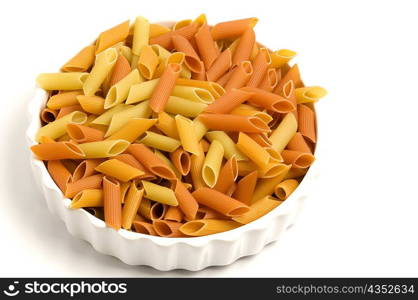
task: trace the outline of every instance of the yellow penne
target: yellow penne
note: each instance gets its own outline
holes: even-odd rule
[[[137,184],[134,182],[132,182],[129,187],[129,189],[125,198],[124,205],[122,211],[122,226],[123,228],[128,230],[130,229],[138,211],[144,193],[144,189],[142,188],[138,188]]]
[[[272,62],[271,63],[271,67],[275,68],[279,68],[286,64],[287,63],[293,58],[295,57],[297,53],[291,50],[285,49],[281,49],[271,53],[270,54]]]
[[[133,118],[135,119],[131,119],[118,130],[105,139],[108,140],[122,139],[132,143],[141,135],[151,127],[158,121],[155,119]]]
[[[97,91],[108,75],[112,69],[117,60],[118,54],[117,50],[113,48],[110,48],[96,55],[95,63],[89,75],[86,79],[83,85],[83,91],[86,96],[93,96]]]
[[[167,27],[159,24],[150,24],[150,29],[149,38],[157,37],[158,36],[171,31],[170,28]]]
[[[86,154],[85,158],[103,158],[112,157],[120,154],[125,151],[130,144],[128,141],[122,140],[107,140],[109,141],[89,142],[91,143],[78,144],[78,147]]]
[[[132,51],[130,47],[126,46],[121,46],[119,49],[119,54],[125,57],[130,64],[132,60]]]
[[[182,175],[181,174],[168,157],[163,154],[163,153],[156,149],[154,151],[155,155],[159,157],[162,161],[163,160],[166,165],[170,167],[170,168],[175,174],[178,179],[181,179]]]
[[[108,159],[96,167],[95,170],[106,175],[113,177],[121,181],[126,182],[133,179],[145,174],[144,172],[125,163],[117,159]]]
[[[107,131],[104,137],[107,137],[113,134],[117,131],[121,129],[129,120],[139,118],[149,118],[152,112],[150,107],[148,106],[149,101],[145,101],[134,106],[129,106],[129,108],[121,110],[121,111],[114,113],[112,117]]]
[[[253,194],[252,197],[251,203],[253,203],[262,198],[270,195],[274,192],[274,188],[284,179],[290,168],[290,166],[288,166],[283,169],[282,173],[272,178],[261,179],[259,180],[258,181]]]
[[[208,129],[204,124],[205,123],[201,122],[198,118],[195,118],[193,121],[194,130],[197,138],[199,140],[201,140],[206,133],[207,133]]]
[[[230,114],[245,116],[252,116],[257,117],[267,124],[269,124],[273,119],[273,117],[269,114],[267,112],[258,110],[253,107],[249,105],[243,104],[242,104],[230,112],[232,113]]]
[[[157,202],[173,206],[178,206],[178,202],[173,191],[173,190],[144,180],[140,182],[142,182],[145,192],[144,197]]]
[[[84,82],[89,75],[89,73],[77,72],[67,72],[63,73],[42,73],[36,78],[36,82],[38,86],[46,90],[77,90],[82,89]]]
[[[295,89],[295,93],[296,99],[298,104],[303,103],[312,103],[316,102],[323,97],[327,95],[327,91],[323,88],[318,86],[314,86],[310,87],[304,87]]]
[[[150,131],[146,131],[148,132],[145,132],[145,136],[138,141],[138,142],[157,149],[168,152],[172,152],[176,150],[181,144],[181,142],[175,139],[159,134]]]
[[[191,24],[192,22],[192,20],[190,19],[185,19],[183,20],[178,21],[173,25],[172,30],[174,31]]]
[[[215,139],[212,142],[206,155],[202,170],[202,177],[205,182],[209,187],[213,187],[217,182],[224,154],[224,150],[222,145],[219,141]]]
[[[100,189],[85,189],[76,194],[73,198],[71,202],[69,207],[72,209],[75,209],[87,207],[103,207],[103,191]]]
[[[87,115],[84,113],[79,111],[75,111],[47,124],[39,129],[36,135],[36,141],[40,142],[39,141],[42,136],[48,137],[52,139],[56,139],[62,136],[66,133],[67,125],[70,124],[84,124],[87,120]]]
[[[146,45],[142,48],[140,56],[138,60],[137,67],[141,73],[142,76],[148,80],[153,78],[156,72],[157,67],[159,63],[159,58],[155,52],[150,46]]]
[[[224,220],[208,219],[203,219],[197,220],[190,221],[181,226],[179,230],[184,234],[190,236],[204,236],[217,233],[223,232],[234,229],[242,225],[238,223],[233,221]]]
[[[251,160],[260,168],[265,168],[270,161],[270,154],[261,146],[246,134],[240,131],[238,141],[236,145],[239,150],[243,153]]]
[[[206,133],[206,137],[209,141],[213,142],[214,140],[218,140],[222,145],[224,149],[224,155],[226,159],[230,159],[234,154],[238,162],[239,161],[244,160],[248,160],[248,159],[236,146],[234,142],[225,132],[221,131],[211,131]]]
[[[281,200],[284,200],[288,198],[290,194],[292,194],[294,190],[298,187],[299,183],[297,180],[293,179],[287,179],[278,184],[275,188],[274,192],[277,197]]]
[[[284,201],[282,201],[271,196],[267,196],[250,205],[250,210],[246,213],[240,216],[232,218],[232,220],[242,224],[247,224],[265,215],[272,210],[281,204]]]
[[[135,69],[127,75],[110,88],[107,94],[105,99],[104,108],[107,109],[111,108],[123,102],[128,96],[129,91],[132,85],[140,83],[144,80],[139,73],[138,69]]]
[[[200,25],[207,24],[207,19],[205,14],[203,14],[199,15],[194,21],[193,19],[193,23],[196,23]]]
[[[155,80],[146,81],[138,84],[132,85],[129,91],[127,99],[125,103],[127,104],[131,104],[143,101],[148,99],[151,97],[154,90],[158,83],[159,79],[153,79]]]
[[[143,46],[148,45],[149,41],[150,24],[149,23],[147,19],[141,16],[137,16],[133,28],[132,54],[139,55]]]
[[[104,104],[104,100],[102,97],[96,96],[90,96],[90,97],[82,95],[77,95],[76,98],[83,110],[92,114],[97,114],[95,115],[101,114],[105,111],[103,106]],[[92,120],[97,118],[95,116],[91,117],[93,118]]]
[[[119,112],[126,110],[133,107],[132,105],[120,104],[108,110],[96,118],[90,123],[98,125],[103,125],[108,126],[110,123],[114,115]]]
[[[158,114],[158,121],[155,125],[156,127],[166,135],[170,137],[175,139],[179,139],[179,136],[176,125],[176,122],[174,118],[168,114],[164,112],[162,112]]]
[[[184,63],[185,55],[183,52],[173,52],[175,53],[171,53],[169,57],[166,60],[166,65],[170,64],[171,63],[176,63],[181,65],[180,77],[190,79],[191,77],[191,72]]]
[[[172,114],[179,114],[188,117],[195,117],[199,115],[207,106],[206,104],[192,101],[180,97],[174,96],[170,96],[167,102],[165,107],[165,111]]]
[[[274,129],[269,138],[272,144],[272,148],[277,151],[280,152],[284,150],[286,146],[296,133],[297,132],[298,124],[296,119],[293,113],[288,113],[282,120],[276,129]]]
[[[177,130],[180,138],[180,140],[184,150],[191,153],[198,155],[200,147],[199,146],[199,140],[195,134],[194,123],[189,119],[178,114],[175,118]]]
[[[173,90],[172,95],[175,96],[180,97],[194,101],[202,103],[209,104],[213,102],[215,100],[212,94],[207,90],[202,88],[186,86],[177,85]]]

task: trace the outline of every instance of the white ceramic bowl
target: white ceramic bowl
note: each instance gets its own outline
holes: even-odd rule
[[[168,238],[146,235],[128,231],[123,229],[116,231],[107,227],[104,222],[82,209],[73,210],[69,208],[71,200],[65,197],[50,176],[43,162],[38,160],[31,154],[30,161],[36,182],[43,194],[50,212],[59,216],[64,222],[69,232],[73,235],[89,242],[99,252],[117,257],[126,264],[135,265],[146,265],[162,271],[166,271],[174,269],[184,269],[192,271],[197,271],[210,266],[228,265],[242,257],[256,254],[262,250],[265,245],[277,240],[285,230],[293,224],[303,205],[309,187],[316,177],[317,163],[312,166],[299,186],[289,198],[277,208],[261,218],[251,223],[230,231],[202,237],[184,238]],[[36,144],[35,135],[41,125],[39,115],[46,102],[48,96],[47,92],[37,87],[35,93],[28,106],[28,116],[30,124],[26,132],[27,143],[29,147]]]

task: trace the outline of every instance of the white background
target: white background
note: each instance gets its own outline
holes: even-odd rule
[[[0,1],[1,46],[0,65],[1,106],[0,113],[0,167],[0,276],[208,276],[418,276],[418,208],[417,143],[418,101],[417,84],[418,56],[417,31],[418,25],[417,8],[413,1],[264,1],[138,1],[15,1]],[[147,267],[129,266],[114,258],[97,253],[89,244],[68,235],[63,223],[49,213],[39,191],[35,188],[28,162],[24,134],[27,124],[26,105],[33,91],[35,76],[41,72],[55,71],[58,67],[101,31],[137,15],[142,15],[153,21],[193,18],[205,11],[211,23],[252,16],[261,18],[256,30],[258,40],[274,49],[285,48],[296,50],[299,54],[295,61],[299,64],[305,84],[322,85],[328,89],[329,95],[318,104],[320,115],[320,145],[317,162],[320,176],[297,223],[277,242],[268,246],[259,255],[242,259],[229,266],[209,268],[197,273],[184,271],[160,272]]]

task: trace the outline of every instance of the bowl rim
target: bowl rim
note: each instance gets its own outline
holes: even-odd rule
[[[40,169],[42,176],[39,180],[43,186],[54,191],[59,197],[65,209],[82,213],[96,229],[112,230],[126,240],[134,241],[144,239],[150,240],[156,245],[165,247],[177,244],[186,244],[193,247],[200,247],[204,246],[212,241],[221,241],[228,242],[238,240],[247,232],[252,231],[262,230],[271,223],[276,216],[282,215],[286,215],[292,212],[297,201],[301,197],[305,197],[309,188],[318,176],[317,165],[317,161],[311,166],[296,189],[285,201],[273,210],[252,222],[243,225],[237,228],[223,232],[205,236],[193,237],[170,238],[143,234],[127,230],[122,228],[117,231],[106,226],[104,221],[92,215],[83,209],[74,210],[69,208],[71,200],[65,197],[48,172],[46,167],[43,161],[36,159],[30,150],[29,159],[32,166]],[[49,93],[35,84],[33,97],[29,101],[27,105],[27,111],[29,123],[25,133],[28,147],[38,144],[35,140],[36,133],[41,124],[39,117],[40,112],[45,106]],[[172,25],[176,22],[170,21],[161,21],[153,23],[168,26]],[[316,125],[316,131],[318,134],[318,109],[315,105]],[[317,157],[318,151],[318,141],[315,146],[315,157]]]

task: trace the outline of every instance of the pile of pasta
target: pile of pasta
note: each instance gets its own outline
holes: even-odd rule
[[[85,47],[65,64],[58,73],[43,73],[38,76],[37,84],[50,93],[46,106],[40,113],[42,125],[36,136],[37,144],[30,147],[36,158],[44,161],[50,175],[65,197],[72,199],[69,209],[84,209],[105,222],[108,227],[164,237],[185,237],[202,236],[231,230],[258,219],[280,205],[295,190],[314,160],[313,152],[316,144],[316,125],[314,103],[327,93],[323,88],[316,86],[305,86],[301,79],[297,65],[290,66],[288,62],[297,54],[287,49],[272,51],[256,41],[254,27],[259,20],[252,18],[222,22],[212,26],[207,24],[205,14],[193,20],[182,20],[171,26],[150,23],[144,17],[137,17],[133,23],[126,21],[101,33],[94,43]]]

